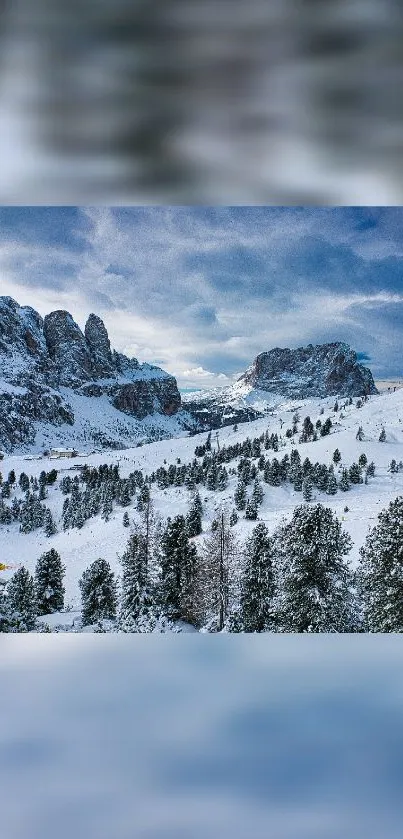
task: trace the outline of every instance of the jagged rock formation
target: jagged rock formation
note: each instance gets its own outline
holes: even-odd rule
[[[205,429],[247,421],[261,417],[274,406],[285,400],[302,399],[331,396],[348,397],[377,394],[371,371],[358,363],[356,353],[346,344],[338,342],[314,346],[310,345],[293,350],[276,348],[270,351],[259,354],[252,364],[233,386],[212,392],[186,395],[183,400],[184,406],[194,419]]]
[[[94,314],[90,314],[85,326],[85,337],[90,354],[92,374],[97,378],[109,377],[113,374],[116,368],[116,363],[114,364],[110,343],[106,328],[101,318]]]
[[[53,426],[74,426],[77,421],[77,412],[92,416],[82,421],[91,429],[90,438],[100,440],[106,445],[118,445],[119,435],[128,438],[135,425],[122,425],[116,437],[102,431],[102,410],[105,414],[105,402],[96,404],[100,397],[106,397],[110,426],[119,426],[119,414],[115,417],[112,409],[136,420],[143,420],[148,417],[172,417],[180,412],[181,400],[175,379],[161,369],[148,364],[143,364],[111,350],[108,333],[101,319],[93,313],[89,316],[83,333],[69,312],[61,310],[52,312],[43,319],[33,308],[20,306],[11,297],[0,297],[0,448],[10,452],[16,447],[33,445],[38,431],[38,422]],[[93,410],[88,410],[88,399],[95,400]]]
[[[359,396],[377,393],[371,371],[358,363],[356,352],[345,343],[336,342],[317,346],[310,345],[293,350],[276,348],[258,355],[252,364],[239,380],[254,388],[296,399],[314,397],[339,396]]]

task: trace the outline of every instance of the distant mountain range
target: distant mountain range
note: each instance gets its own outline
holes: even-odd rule
[[[111,349],[108,333],[102,320],[95,314],[90,314],[83,333],[70,313],[63,310],[53,311],[43,319],[33,308],[20,305],[10,297],[0,297],[0,448],[6,452],[19,451],[39,452],[60,445],[90,448],[124,448],[140,442],[181,435],[187,432],[256,419],[280,401],[325,396],[357,396],[377,393],[371,372],[359,363],[355,352],[347,344],[337,343],[303,347],[295,350],[277,348],[260,354],[233,386],[214,391],[180,394],[174,377],[156,366],[143,364]]]

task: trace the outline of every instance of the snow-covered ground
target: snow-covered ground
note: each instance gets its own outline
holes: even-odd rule
[[[302,458],[330,464],[334,450],[338,448],[343,456],[339,466],[350,466],[364,451],[369,461],[375,461],[376,473],[369,483],[351,487],[350,491],[332,496],[316,491],[313,497],[333,509],[353,539],[350,561],[355,565],[369,528],[375,524],[378,514],[396,496],[403,494],[403,471],[393,475],[387,471],[390,460],[403,461],[403,389],[371,397],[358,409],[355,399],[352,405],[334,414],[335,397],[284,403],[263,419],[239,425],[235,432],[230,425],[212,433],[212,446],[230,444],[260,435],[267,429],[281,436],[283,445],[278,452],[279,458],[296,446]],[[61,510],[64,497],[57,487],[63,474],[75,475],[83,463],[95,466],[105,463],[118,463],[122,478],[137,468],[148,474],[164,464],[190,462],[194,457],[195,447],[207,438],[205,434],[165,440],[121,451],[105,451],[95,454],[82,453],[75,459],[28,459],[22,456],[7,456],[0,464],[0,469],[4,478],[12,468],[18,477],[21,471],[37,477],[42,470],[58,469],[59,475],[55,487],[50,487],[46,505],[51,509],[59,531],[49,539],[41,529],[27,534],[20,533],[18,523],[0,526],[0,562],[14,567],[0,573],[6,578],[12,575],[14,568],[24,564],[32,573],[40,554],[52,547],[59,552],[66,567],[66,607],[70,617],[76,616],[80,606],[78,582],[84,570],[98,557],[106,559],[118,574],[120,569],[119,558],[127,542],[129,530],[122,525],[123,508],[115,507],[108,523],[98,516],[87,521],[82,529],[71,529],[65,532],[61,528]],[[285,516],[290,519],[294,506],[302,502],[302,495],[287,485],[273,487],[263,483],[264,499],[258,514],[271,532]],[[298,409],[301,420],[308,414],[314,423],[320,415],[322,420],[330,415],[333,425],[329,436],[320,437],[317,441],[301,444],[284,436],[287,428],[291,427],[293,413]],[[184,487],[173,487],[163,490],[152,484],[152,497],[155,509],[164,519],[187,511],[192,494]],[[200,492],[203,503],[203,532],[207,532],[220,504],[232,511],[236,476],[230,475],[228,486],[223,492],[212,492],[201,486]],[[242,542],[257,523],[245,520],[241,514],[233,530]],[[134,503],[127,509],[131,519],[138,517]],[[382,427],[386,429],[387,441],[382,444],[378,439]],[[360,424],[365,436],[362,443],[355,438]],[[274,452],[270,450],[265,453],[272,459]],[[226,466],[236,466],[236,460]]]

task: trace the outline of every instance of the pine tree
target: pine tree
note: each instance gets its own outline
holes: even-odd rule
[[[121,600],[119,622],[120,628],[124,631],[135,631],[139,620],[144,619],[154,607],[154,603],[149,576],[148,550],[144,533],[137,531],[130,536],[126,549],[121,559],[122,570],[121,589]]]
[[[341,461],[341,454],[338,448],[336,448],[333,454],[333,457],[332,457],[334,464],[338,465],[337,464]]]
[[[126,510],[123,516],[123,526],[125,527],[129,527],[130,525],[130,520],[129,515],[127,511]]]
[[[350,482],[348,470],[345,467],[342,471],[341,477],[339,483],[339,489],[343,492],[348,491],[350,488]]]
[[[308,503],[312,501],[313,490],[312,483],[309,477],[303,480],[302,488],[303,498],[306,503]]]
[[[6,593],[6,582],[0,579],[0,633],[7,633],[15,631],[18,631],[8,597]]]
[[[364,630],[370,632],[403,632],[403,497],[397,497],[378,517],[378,522],[368,534],[365,544],[360,551],[361,560],[357,576],[363,614]]]
[[[36,625],[37,609],[34,581],[31,575],[25,567],[21,567],[13,576],[7,586],[7,596],[17,631],[22,632],[28,632],[34,630]]]
[[[386,440],[386,432],[384,428],[383,427],[379,436],[379,442],[385,442]]]
[[[332,428],[332,423],[330,418],[327,418],[323,425],[322,426],[320,432],[321,436],[327,436],[330,432],[331,426]]]
[[[249,520],[256,520],[257,518],[257,506],[256,502],[252,499],[251,499],[247,501],[247,502],[245,510],[245,518]]]
[[[375,475],[375,464],[372,460],[368,465],[367,470],[366,468],[366,473],[368,477],[374,477]]]
[[[45,512],[44,519],[44,528],[46,536],[49,537],[55,534],[57,530],[51,511],[47,508]]]
[[[274,572],[272,558],[273,544],[266,527],[262,522],[255,527],[245,546],[245,558],[243,571],[240,584],[240,598],[239,617],[243,632],[263,632],[273,630],[273,600],[275,588]]]
[[[100,620],[107,619],[114,619],[116,616],[116,609],[117,601],[115,577],[108,562],[100,558],[93,562],[83,574],[79,582],[82,600],[82,623],[84,626],[96,623]]]
[[[258,506],[262,503],[264,496],[264,492],[261,484],[258,478],[255,478],[252,494],[252,500],[255,505]]]
[[[337,494],[338,488],[337,480],[334,472],[333,469],[330,469],[329,472],[327,484],[326,493],[329,495],[333,495]]]
[[[199,494],[197,492],[198,500],[197,502],[194,498],[186,517],[186,523],[187,531],[189,538],[199,535],[202,531],[201,503]]]
[[[63,583],[63,579],[65,572],[65,566],[62,564],[60,556],[56,550],[52,548],[51,550],[42,554],[37,562],[35,572],[35,589],[38,611],[38,615],[42,615],[62,611],[64,604],[64,597],[65,591]]]
[[[246,486],[244,481],[240,478],[236,487],[234,495],[234,502],[235,506],[238,511],[244,510],[246,506]]]
[[[183,619],[192,623],[194,619],[194,583],[197,557],[196,548],[189,540],[185,518],[181,515],[177,515],[173,520],[169,519],[161,540],[161,572],[160,591],[163,609],[168,618],[174,620]]]
[[[364,439],[364,432],[362,426],[359,426],[359,427],[356,434],[356,440],[363,441]]]
[[[231,527],[235,525],[238,521],[238,515],[235,509],[230,513],[229,523]]]
[[[27,474],[23,472],[20,474],[19,481],[19,485],[21,489],[24,493],[28,491],[29,489],[29,478]]]
[[[278,595],[276,599],[276,610],[280,632],[353,632],[355,616],[352,592],[352,576],[344,557],[350,550],[352,542],[348,534],[342,531],[341,524],[331,510],[320,504],[314,506],[302,505],[295,508],[291,522],[275,532],[278,574],[277,579]]]
[[[361,472],[360,468],[357,463],[353,463],[350,467],[349,470],[349,478],[351,483],[353,484],[357,484],[362,483],[362,479]]]
[[[391,474],[395,474],[399,471],[397,463],[395,459],[392,459],[388,467],[388,470]]]
[[[216,529],[204,542],[202,552],[198,562],[195,586],[196,595],[195,600],[195,608],[198,624],[213,632],[222,631],[226,627],[231,616],[235,610],[238,599],[238,591],[236,565],[239,560],[240,550],[233,531],[228,522],[226,513],[222,509],[217,517],[218,525]]]

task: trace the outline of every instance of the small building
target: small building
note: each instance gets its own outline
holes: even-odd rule
[[[69,458],[76,457],[78,453],[75,449],[59,448],[52,448],[50,454],[50,458],[63,458],[61,457]]]

